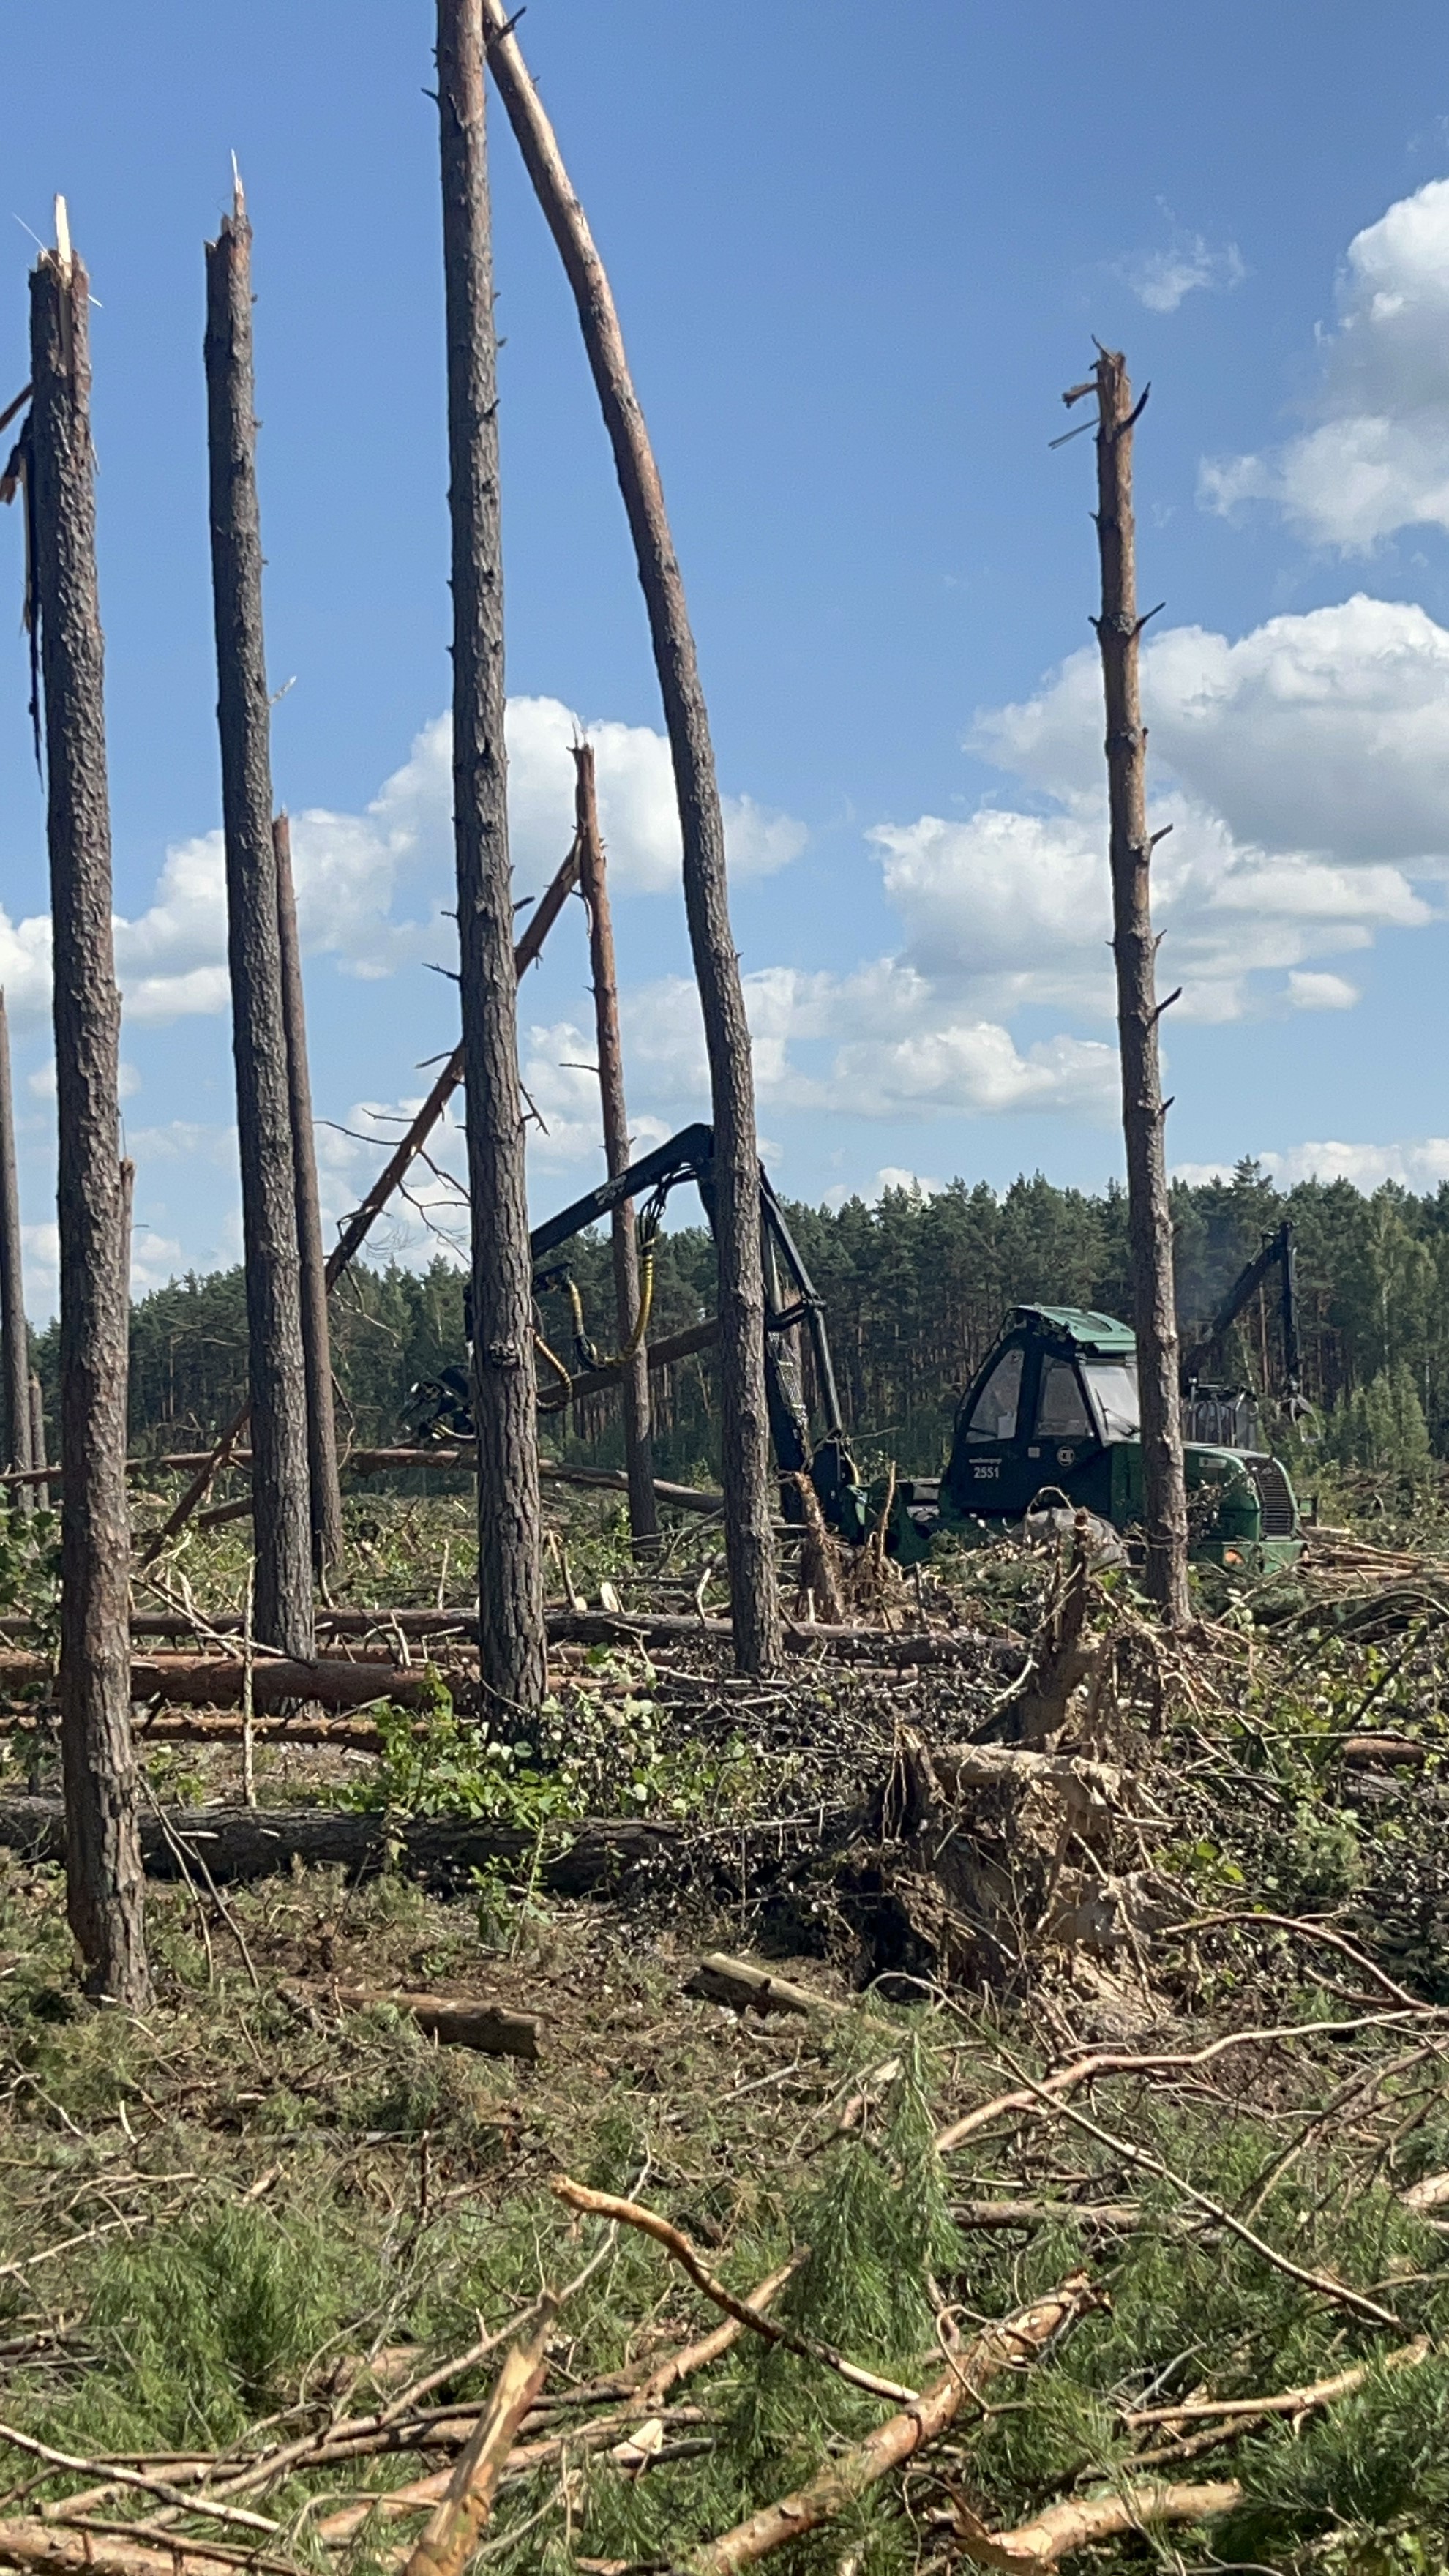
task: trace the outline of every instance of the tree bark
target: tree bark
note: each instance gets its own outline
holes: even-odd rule
[[[613,937],[604,848],[598,818],[593,747],[586,742],[574,746],[580,881],[588,914],[606,1170],[610,1179],[628,1167],[631,1150],[625,1096]],[[647,1335],[616,1376],[621,1388],[631,1536],[636,1554],[657,1546],[659,1524],[654,1487]],[[633,1202],[625,1200],[611,1214],[611,1237],[620,1351],[627,1349],[640,1309],[640,1268]]]
[[[23,1285],[23,1263],[9,1035],[4,993],[0,990],[0,1376],[3,1380],[5,1450],[10,1469],[23,1472],[32,1466],[30,1431],[30,1368]],[[23,1513],[34,1512],[34,1488],[23,1484],[16,1491],[16,1504]]]
[[[1180,1360],[1174,1289],[1172,1227],[1165,1158],[1165,1107],[1161,1090],[1150,887],[1151,837],[1146,812],[1146,733],[1140,705],[1140,620],[1137,613],[1132,492],[1133,403],[1123,355],[1104,351],[1093,372],[1099,407],[1097,455],[1102,607],[1096,625],[1103,666],[1110,823],[1110,862],[1129,1219],[1141,1416],[1147,1588],[1169,1625],[1184,1626],[1189,1618],[1186,1499],[1179,1394]]]
[[[30,1438],[32,1472],[47,1466],[47,1441],[43,1394],[39,1378],[32,1374],[29,1383]],[[50,1509],[53,1499],[50,1486],[44,1477],[38,1477],[32,1487],[39,1509]]]
[[[234,211],[206,249],[207,317],[205,344],[210,466],[210,511],[228,908],[228,945],[237,1090],[254,1460],[256,1633],[262,1641],[299,1656],[311,1652],[313,1612],[307,1429],[292,1126],[283,1006],[262,614],[262,558],[256,481],[250,229],[238,186]]]
[[[473,1406],[478,1454],[480,1672],[485,1688],[524,1714],[536,1710],[547,1687],[533,1350],[532,1272],[518,1060],[506,784],[503,602],[496,369],[482,31],[475,0],[438,0],[437,43],[447,355],[453,629],[453,773],[472,1256]]]
[[[62,1761],[67,1820],[67,1911],[83,1960],[87,1991],[139,2011],[150,2003],[129,1695],[129,1522],[126,1486],[128,1275],[119,1162],[119,996],[114,975],[111,859],[89,399],[88,277],[70,249],[63,207],[57,202],[58,250],[43,254],[31,276],[35,565],[43,683],[54,960],[53,1006],[57,1079],[62,1457],[70,1465],[63,1496],[60,1681]]]
[[[277,883],[280,960],[294,1164],[314,1570],[320,1576],[340,1562],[343,1551],[342,1497],[339,1476],[327,1297],[328,1289],[322,1234],[306,1032],[306,1020],[288,816],[282,812],[273,823],[273,841]]]
[[[760,1241],[759,1169],[750,1044],[739,965],[729,922],[724,833],[708,720],[682,579],[643,413],[634,389],[608,278],[514,35],[508,0],[481,0],[491,69],[575,296],[586,350],[604,414],[645,598],[671,749],[682,830],[685,903],[710,1065],[719,1275],[722,1453],[727,1545],[738,1667],[751,1674],[769,1670],[780,1656],[780,1620],[772,1535],[773,1496],[764,1374],[764,1302]]]

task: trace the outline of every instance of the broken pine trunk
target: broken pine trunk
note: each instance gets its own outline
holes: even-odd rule
[[[684,894],[710,1068],[719,1285],[722,1475],[736,1664],[746,1673],[768,1670],[780,1659],[781,1629],[771,1524],[774,1504],[764,1372],[764,1295],[760,1229],[759,1168],[749,1034],[738,959],[729,920],[723,823],[706,708],[681,574],[643,413],[631,377],[609,280],[515,36],[508,0],[481,0],[490,67],[570,282],[613,453],[647,608],[672,757],[682,833]]]
[[[1179,1354],[1159,1056],[1154,943],[1150,907],[1151,837],[1146,813],[1146,732],[1140,704],[1140,619],[1137,612],[1132,481],[1133,428],[1147,396],[1134,408],[1123,354],[1102,351],[1090,381],[1066,395],[1068,404],[1095,391],[1100,405],[1096,443],[1102,603],[1096,625],[1103,667],[1110,824],[1110,872],[1142,1447],[1147,1590],[1171,1626],[1185,1625],[1189,1615],[1187,1572],[1188,1531],[1179,1391]]]
[[[207,311],[205,342],[210,478],[210,512],[231,983],[248,1322],[256,1549],[255,1622],[259,1641],[299,1658],[312,1652],[313,1600],[306,1399],[302,1341],[293,1138],[283,1006],[261,588],[262,559],[256,482],[250,227],[238,181],[233,210],[206,251]]]
[[[19,1472],[31,1467],[28,1337],[24,1305],[22,1249],[8,1022],[4,993],[0,990],[0,1376],[3,1380],[4,1436],[8,1468]],[[35,1488],[24,1483],[13,1490],[16,1506],[24,1513],[34,1512]]]
[[[306,1033],[306,1018],[288,816],[284,812],[274,819],[273,840],[277,886],[280,959],[294,1165],[314,1571],[321,1576],[340,1561],[343,1549],[343,1522],[333,1392],[326,1262],[323,1245]]]
[[[593,747],[587,742],[574,745],[580,885],[588,913],[606,1169],[610,1179],[628,1167],[631,1147],[625,1098],[613,938],[604,848],[598,818]],[[625,1201],[612,1211],[611,1234],[621,1366],[620,1373],[631,1538],[637,1554],[658,1544],[658,1517],[653,1464],[646,1313],[641,1304],[641,1268],[633,1202]]]
[[[89,400],[88,277],[70,246],[63,201],[56,200],[57,248],[43,254],[31,276],[33,573],[43,687],[54,961],[53,1005],[57,1082],[61,1428],[63,1466],[60,1689],[68,1918],[81,1953],[87,1990],[133,2012],[150,2004],[130,1708],[129,1519],[126,1486],[128,1259],[119,1158],[119,996],[114,975],[111,860]]]
[[[547,1682],[535,1393],[532,1279],[516,1028],[516,998],[506,792],[503,602],[496,369],[482,31],[475,0],[437,0],[437,56],[445,285],[453,623],[453,780],[472,1259],[472,1400],[477,1442],[480,1672],[486,1691],[525,1716],[539,1708]]]

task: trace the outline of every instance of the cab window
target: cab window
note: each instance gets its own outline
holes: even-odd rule
[[[1108,1442],[1136,1439],[1139,1433],[1140,1419],[1136,1358],[1134,1354],[1120,1361],[1095,1360],[1088,1363],[1087,1372],[1089,1383],[1104,1424]]]
[[[1025,1353],[1019,1345],[1005,1352],[991,1372],[972,1409],[966,1432],[967,1443],[1010,1441],[1015,1438]]]
[[[1044,1440],[1079,1440],[1091,1437],[1091,1426],[1077,1371],[1072,1363],[1055,1358],[1046,1358],[1042,1369],[1036,1425],[1037,1436]]]

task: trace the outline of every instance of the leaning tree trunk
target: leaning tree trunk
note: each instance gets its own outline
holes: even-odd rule
[[[1151,837],[1146,814],[1146,733],[1140,706],[1140,619],[1137,613],[1132,485],[1133,405],[1123,355],[1104,351],[1093,372],[1099,407],[1097,449],[1102,608],[1097,622],[1105,689],[1113,930],[1141,1417],[1147,1589],[1170,1625],[1181,1626],[1188,1620],[1187,1517],[1179,1392],[1179,1355],[1158,1037],[1154,942],[1150,908]]]
[[[273,837],[277,882],[279,940],[293,1148],[307,1417],[313,1556],[315,1571],[322,1576],[342,1559],[343,1523],[333,1391],[326,1263],[323,1244],[307,1045],[305,1004],[288,817],[284,812],[275,818]]]
[[[5,1460],[10,1470],[23,1471],[31,1467],[28,1338],[24,1302],[22,1245],[8,1022],[4,993],[0,990],[0,1375],[3,1379]],[[34,1512],[35,1489],[27,1483],[12,1489],[13,1503],[24,1513]]]
[[[262,613],[262,558],[256,481],[250,229],[239,184],[233,213],[206,247],[207,319],[205,342],[210,471],[210,510],[231,981],[248,1321],[256,1548],[255,1621],[259,1641],[298,1657],[312,1653],[313,1607],[306,1396],[303,1358],[292,1124],[283,1005]]]
[[[472,1257],[473,1404],[477,1439],[481,1677],[487,1691],[525,1715],[539,1707],[547,1682],[533,1350],[532,1279],[519,1070],[506,791],[503,601],[496,370],[482,32],[476,0],[438,0],[437,39],[445,284],[453,617],[453,774]]]
[[[129,1521],[126,1485],[128,1272],[119,1160],[119,998],[114,975],[111,857],[103,696],[103,648],[97,591],[86,270],[71,252],[62,204],[57,201],[58,250],[43,254],[31,276],[33,526],[47,761],[57,1087],[61,1422],[63,1472],[60,1685],[62,1760],[67,1820],[67,1908],[89,1991],[135,2012],[149,2004],[136,1781],[130,1722]]]
[[[585,346],[610,438],[649,618],[671,749],[682,830],[685,904],[706,1036],[714,1127],[715,1225],[718,1245],[723,1488],[737,1665],[747,1673],[767,1670],[778,1660],[781,1636],[771,1525],[773,1500],[764,1369],[764,1300],[760,1237],[759,1171],[749,1034],[739,964],[730,927],[723,825],[706,707],[681,574],[643,413],[631,378],[608,278],[517,42],[509,0],[481,0],[490,66],[575,296]]]
[[[586,742],[575,745],[577,838],[580,857],[580,886],[588,911],[606,1170],[611,1178],[628,1167],[631,1148],[625,1097],[613,937],[604,848],[598,818],[593,747]],[[620,1350],[626,1352],[637,1333],[637,1344],[625,1361],[620,1375],[631,1536],[636,1552],[646,1552],[657,1544],[659,1523],[654,1483],[648,1358],[640,1306],[640,1264],[633,1202],[625,1200],[611,1212],[611,1236]]]

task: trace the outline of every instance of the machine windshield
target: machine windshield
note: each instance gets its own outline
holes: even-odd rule
[[[1098,1411],[1103,1420],[1105,1437],[1110,1442],[1137,1438],[1140,1427],[1140,1414],[1136,1354],[1123,1360],[1087,1359],[1085,1365],[1087,1380]]]
[[[993,1369],[972,1410],[966,1433],[967,1442],[1009,1442],[1016,1437],[1017,1417],[1025,1356],[1022,1346],[1018,1345],[1006,1351]]]
[[[1047,1358],[1042,1367],[1036,1426],[1037,1437],[1045,1441],[1090,1439],[1092,1429],[1074,1365],[1066,1360]]]

